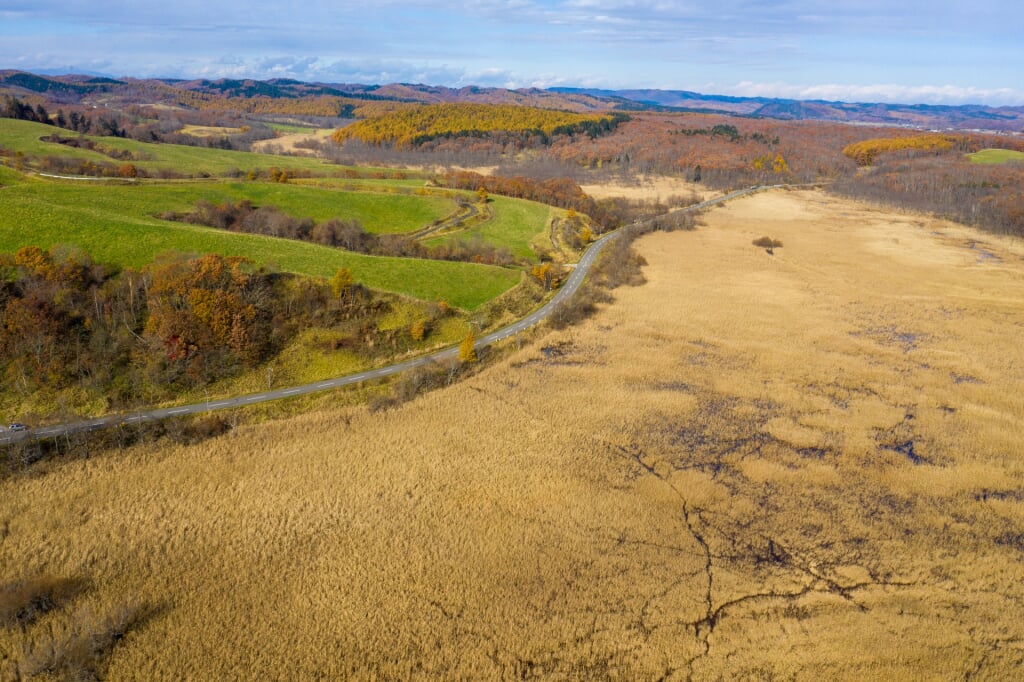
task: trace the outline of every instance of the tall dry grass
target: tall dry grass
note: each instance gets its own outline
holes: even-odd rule
[[[1024,247],[944,223],[883,213],[814,193],[773,193],[738,201],[708,214],[697,232],[655,233],[639,241],[647,284],[615,291],[616,301],[579,326],[551,333],[464,382],[375,415],[350,406],[252,427],[193,446],[145,447],[69,463],[44,474],[0,483],[0,564],[4,574],[89,576],[90,590],[79,607],[103,614],[129,599],[158,609],[109,648],[104,670],[110,679],[958,679],[1013,679],[1024,663],[1024,397],[1024,348]],[[66,608],[49,611],[24,628],[0,628],[0,664],[11,670],[54,631],[75,631]],[[786,244],[771,257],[750,243],[767,233]]]

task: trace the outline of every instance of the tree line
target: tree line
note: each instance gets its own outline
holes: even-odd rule
[[[901,156],[879,157],[871,171],[843,178],[829,186],[829,190],[847,196],[876,202],[906,210],[929,213],[990,231],[1024,237],[1024,167],[1020,164],[990,165],[972,163],[960,154],[937,155],[928,153],[918,156]]]
[[[93,133],[106,136],[125,137],[126,133],[117,114],[98,114],[93,117],[72,109],[67,115],[63,109],[58,109],[52,117],[41,102],[34,107],[14,96],[6,95],[0,110],[0,118],[8,118],[31,121],[66,129],[83,134]]]

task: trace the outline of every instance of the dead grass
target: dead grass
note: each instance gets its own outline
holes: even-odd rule
[[[223,136],[240,133],[243,129],[236,127],[210,126],[190,125],[185,125],[180,132],[197,137],[202,137]]]
[[[702,185],[688,181],[683,178],[652,175],[638,175],[633,181],[612,181],[581,185],[584,192],[598,200],[616,197],[642,201],[667,202],[671,197],[696,195],[703,201],[722,194]]]
[[[1017,245],[944,223],[884,213],[810,192],[777,192],[734,202],[708,214],[696,232],[655,233],[640,240],[646,285],[615,290],[616,301],[577,327],[550,333],[462,383],[377,414],[349,406],[239,430],[195,446],[143,447],[67,464],[44,475],[0,482],[0,564],[24,574],[89,575],[98,614],[127,596],[167,607],[111,650],[106,673],[111,679],[268,679],[927,679],[1014,679],[1024,664],[1024,396],[1024,347],[1024,263]],[[764,233],[787,244],[772,257],[750,243]],[[15,632],[0,630],[0,651],[18,657]]]
[[[264,153],[274,153],[316,156],[319,154],[314,150],[296,145],[296,143],[302,143],[312,139],[321,141],[329,138],[334,129],[318,129],[311,132],[291,133],[282,134],[273,138],[253,142],[251,146],[253,152]]]

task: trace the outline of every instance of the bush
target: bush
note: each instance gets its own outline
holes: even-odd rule
[[[44,575],[8,584],[0,589],[0,626],[18,625],[25,627],[44,614],[71,600],[81,592],[84,586],[83,580],[60,578]]]
[[[767,253],[773,254],[775,248],[782,248],[783,243],[768,236],[764,236],[757,239],[753,240],[752,244],[766,249]]]
[[[62,627],[55,627],[23,648],[21,670],[29,676],[48,674],[60,679],[77,680],[102,680],[102,670],[105,660],[119,640],[134,626],[143,620],[148,614],[148,610],[138,604],[126,603],[115,606],[103,615],[90,610],[82,610],[72,615],[70,621]]]

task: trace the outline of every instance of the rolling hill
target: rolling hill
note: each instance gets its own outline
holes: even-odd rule
[[[1000,131],[1024,131],[1024,107],[995,107],[979,105],[945,105],[864,103],[714,95],[681,90],[637,89],[616,90],[569,87],[511,89],[475,86],[455,88],[433,85],[400,83],[384,84],[348,84],[306,83],[291,79],[254,80],[250,79],[121,79],[76,75],[45,76],[14,70],[0,71],[0,94],[44,96],[56,102],[88,102],[97,98],[135,102],[156,100],[172,104],[193,102],[197,96],[208,98],[275,99],[337,98],[349,104],[371,101],[432,104],[453,103],[508,104],[582,112],[605,111],[684,110],[723,113],[781,120],[819,120],[929,128],[977,129]]]

